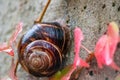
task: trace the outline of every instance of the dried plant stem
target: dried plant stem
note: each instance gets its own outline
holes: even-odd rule
[[[89,53],[93,53],[91,51],[87,49],[84,45],[81,44],[81,47],[87,51]]]
[[[45,7],[44,8],[40,15],[35,21],[34,23],[41,23],[42,20],[48,7],[51,1],[52,0],[48,0]]]
[[[16,76],[18,64],[19,64],[19,63],[18,59],[15,63],[15,69],[14,73],[15,71],[15,76]]]

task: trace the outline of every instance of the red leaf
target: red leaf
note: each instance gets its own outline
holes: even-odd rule
[[[2,52],[2,51],[7,53],[12,56],[14,56],[14,54],[13,50],[9,45],[8,47],[7,43],[2,43],[4,44],[0,44],[0,52]]]
[[[101,69],[103,66],[103,65],[107,65],[112,67],[113,68],[117,70],[120,70],[120,68],[116,66],[116,65],[113,60],[114,60],[114,55],[117,45],[117,44],[119,40],[119,30],[117,25],[113,22],[112,22],[108,25],[108,29],[107,34],[106,34],[101,37],[100,38],[97,43],[95,49],[95,56],[97,60],[98,65]]]
[[[12,46],[16,39],[18,35],[22,30],[22,23],[20,23],[16,26],[16,30],[15,31],[8,42],[8,44],[4,42],[5,43],[0,44],[0,52],[3,52],[1,51],[6,52],[10,55],[13,56],[14,56],[14,51],[12,47]]]

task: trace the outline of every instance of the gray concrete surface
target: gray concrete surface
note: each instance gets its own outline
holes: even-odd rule
[[[120,0],[52,0],[52,1],[44,17],[43,21],[48,21],[63,20],[69,24],[70,26],[71,31],[73,30],[75,26],[79,26],[82,30],[84,34],[84,40],[82,44],[83,44],[89,49],[92,51],[94,50],[94,47],[97,40],[106,30],[108,22],[114,21],[118,23],[118,24],[120,28]],[[14,30],[15,29],[15,25],[21,21],[24,23],[23,32],[21,35],[29,29],[31,28],[34,21],[39,15],[45,5],[45,4],[47,0],[0,0],[0,41],[1,43],[8,40],[10,36]],[[95,61],[91,62],[92,66],[88,69],[83,70],[81,74],[80,75],[79,80],[114,80],[117,75],[120,73],[113,70],[113,69],[106,67],[103,69],[98,69]],[[7,76],[8,70],[9,70],[11,57],[9,55],[2,53],[0,53],[0,77],[3,77]],[[44,80],[47,78],[42,79],[40,78],[36,78],[32,76],[27,73],[19,66],[18,72],[17,74],[19,78],[19,80]],[[68,55],[68,60],[66,64],[71,64],[69,63],[73,61],[73,44],[70,53],[70,55]],[[118,49],[116,55],[115,59],[118,65],[120,66],[120,49]],[[88,53],[87,53],[83,50],[81,50],[81,52],[80,56],[83,58],[85,58],[86,57]]]

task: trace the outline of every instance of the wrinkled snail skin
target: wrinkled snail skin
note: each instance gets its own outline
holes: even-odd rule
[[[70,41],[70,36],[68,26],[61,26],[58,22],[44,23],[46,22],[39,24],[35,24],[32,29],[31,29],[25,34],[24,34],[19,43],[18,48],[18,55],[19,61],[22,66],[26,71],[35,76],[40,77],[49,76],[53,74],[59,70],[64,61],[64,56],[66,55],[67,51]]]

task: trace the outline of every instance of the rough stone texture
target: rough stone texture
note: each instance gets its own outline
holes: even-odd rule
[[[52,1],[44,17],[43,21],[53,21],[58,20],[67,22],[70,25],[71,33],[75,26],[79,26],[82,30],[84,34],[84,38],[83,45],[85,45],[89,50],[93,51],[94,49],[95,44],[98,38],[106,31],[107,25],[109,22],[114,21],[118,23],[118,24],[120,28],[120,0],[52,0]],[[0,41],[1,43],[5,41],[9,40],[10,35],[11,35],[15,28],[15,25],[21,21],[24,23],[23,32],[21,35],[29,29],[31,28],[34,21],[39,15],[45,5],[45,4],[47,0],[35,0],[37,1],[31,0],[0,0]],[[91,62],[92,66],[88,69],[83,70],[80,76],[79,80],[114,80],[117,75],[120,72],[117,72],[110,68],[106,67],[103,69],[98,69],[95,61]],[[11,57],[9,55],[2,53],[0,53],[0,77],[4,77],[7,76],[8,70],[9,70]],[[18,72],[17,75],[19,76],[19,80],[43,80],[39,78],[39,79],[32,76],[27,73],[19,66]],[[67,64],[71,64],[69,63],[73,61],[73,44],[70,53],[70,55],[68,55],[68,59]],[[120,66],[120,53],[119,55],[120,50],[118,48],[115,59],[119,66]],[[80,56],[83,58],[85,58],[86,57],[88,53],[86,53],[82,48]],[[45,80],[46,78],[42,79]]]

